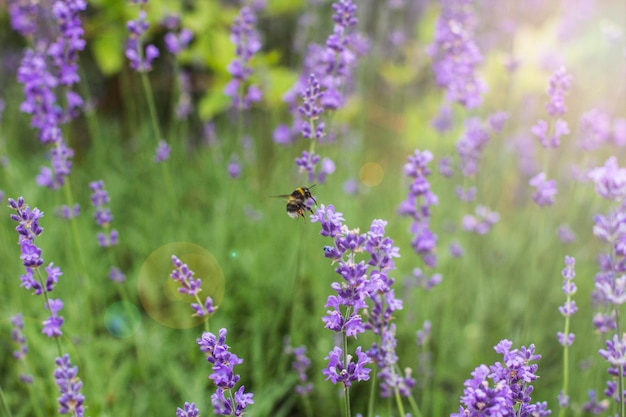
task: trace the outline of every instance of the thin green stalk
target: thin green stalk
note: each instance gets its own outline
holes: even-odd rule
[[[91,106],[93,103],[92,97],[83,66],[79,66],[80,80],[79,87],[83,96],[83,101],[88,104],[84,112],[86,118],[87,124],[91,139],[95,146],[96,153],[99,155],[103,148],[100,132],[100,129],[98,119],[94,110]]]
[[[43,293],[46,305],[48,306],[48,310],[52,313],[52,309],[50,305],[50,299],[48,295],[48,291],[46,290],[46,286],[41,273],[40,268],[35,268],[36,274],[40,285],[43,290]],[[61,344],[60,337],[54,337],[57,347],[58,352],[58,356],[61,357],[63,350]]]
[[[404,416],[406,415],[398,387],[396,385],[394,388],[394,396],[398,410],[400,414],[400,416]],[[396,380],[395,375],[397,371],[397,367],[392,367],[394,368],[391,368],[392,375],[391,376],[392,381]]]
[[[564,343],[563,352],[563,378],[562,393],[564,397],[567,396],[568,391],[569,373],[569,348],[567,343]],[[565,338],[569,334],[570,322],[570,316],[565,317],[564,334],[563,332]],[[560,407],[559,413],[559,417],[564,417],[565,413],[566,407]],[[568,293],[566,303],[570,303],[570,296]]]
[[[1,385],[0,386],[0,403],[1,403],[5,413],[7,417],[12,417],[12,415],[9,408],[4,395]]]
[[[368,417],[374,417],[374,410],[375,398],[376,390],[377,374],[373,373],[371,380],[370,394],[368,404],[368,411],[367,413]]]
[[[351,416],[350,403],[349,387],[346,385],[344,385],[344,412],[347,417]]]
[[[153,93],[147,74],[148,73],[141,71],[140,76],[149,110],[152,128],[158,145],[163,138],[159,125]],[[170,203],[176,202],[173,185],[169,169],[169,165],[164,160],[161,164],[163,177]]]
[[[84,285],[84,294],[92,294],[91,287],[91,281],[88,275],[83,249],[83,245],[81,244],[77,221],[77,217],[71,216],[69,220],[71,229],[72,239],[78,259],[80,275],[80,284]],[[71,210],[74,205],[73,195],[71,189],[71,184],[69,176],[66,179],[63,187],[64,191],[66,204],[70,210]],[[92,315],[87,313],[85,319],[81,321],[84,325],[83,331],[87,334],[92,327]],[[83,304],[83,311],[89,311],[89,297],[80,297]]]

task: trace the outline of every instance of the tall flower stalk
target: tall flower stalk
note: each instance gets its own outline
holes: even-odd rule
[[[37,208],[31,209],[25,202],[22,196],[16,200],[8,198],[10,208],[16,212],[9,217],[18,223],[16,230],[19,236],[18,243],[21,249],[21,259],[26,271],[20,278],[25,289],[32,290],[34,295],[44,295],[44,308],[51,314],[43,323],[42,333],[55,340],[58,353],[56,360],[57,367],[53,373],[60,392],[58,399],[60,414],[71,414],[77,417],[82,417],[84,413],[84,397],[81,393],[82,383],[78,377],[78,368],[71,366],[69,355],[63,353],[60,337],[63,333],[61,329],[65,319],[59,313],[63,306],[62,300],[50,298],[50,294],[54,289],[62,273],[59,267],[55,267],[52,262],[45,267],[46,279],[41,271],[44,261],[42,257],[42,251],[36,244],[35,240],[44,230],[38,223],[44,214]]]
[[[143,90],[148,107],[151,124],[153,131],[153,136],[156,142],[154,162],[159,163],[162,167],[162,173],[166,189],[169,196],[169,201],[176,201],[174,197],[175,195],[170,172],[168,164],[162,163],[169,159],[170,151],[170,147],[167,141],[162,134],[158,119],[153,91],[147,74],[152,68],[152,63],[160,54],[159,50],[154,44],[149,44],[144,47],[144,36],[150,25],[147,19],[147,14],[145,8],[148,0],[130,0],[130,2],[139,5],[138,19],[127,21],[127,28],[129,32],[129,37],[126,43],[126,47],[125,54],[129,62],[130,68],[139,73]]]
[[[78,68],[78,55],[85,48],[84,32],[79,14],[86,10],[87,4],[84,0],[57,0],[52,3],[50,11],[42,4],[19,4],[13,1],[10,7],[13,28],[29,40],[30,47],[26,48],[17,75],[18,82],[23,84],[25,98],[20,107],[21,111],[31,115],[31,126],[38,131],[39,140],[49,148],[50,166],[42,167],[36,181],[38,185],[55,190],[63,188],[66,207],[75,208],[69,177],[71,170],[74,151],[68,144],[63,129],[68,122],[78,115],[84,103],[82,97],[72,89],[80,80]],[[85,263],[76,220],[70,216],[73,240],[80,268],[85,271]],[[54,22],[50,26],[53,30],[50,37],[45,37],[49,30],[43,30],[44,23],[50,16],[54,16]]]
[[[236,112],[237,122],[237,140],[231,142],[225,151],[226,157],[231,159],[231,164],[235,164],[240,168],[237,162],[238,158],[235,153],[236,144],[241,144],[243,139],[244,116],[243,112],[250,108],[252,104],[260,101],[262,97],[261,89],[250,80],[253,73],[251,62],[254,56],[261,48],[260,36],[255,27],[257,19],[255,11],[252,7],[244,6],[235,20],[231,28],[230,40],[235,46],[235,57],[226,69],[232,77],[231,81],[226,85],[224,92],[232,101],[232,109]],[[238,178],[239,174],[234,176],[231,165],[231,178]]]
[[[438,204],[438,197],[431,189],[430,184],[427,177],[432,173],[428,165],[433,159],[432,153],[428,150],[424,151],[415,150],[413,155],[408,157],[408,161],[404,166],[404,173],[412,180],[406,200],[402,202],[399,208],[399,214],[403,216],[412,217],[412,222],[410,228],[413,237],[411,244],[414,250],[422,259],[425,265],[433,269],[438,261],[434,250],[437,243],[437,235],[432,232],[430,228],[431,207]]]
[[[472,7],[472,0],[440,0],[441,10],[435,29],[434,40],[427,50],[433,60],[432,66],[436,82],[446,93],[446,101],[450,103],[456,102],[469,109],[475,108],[481,105],[482,97],[486,90],[486,84],[475,75],[476,68],[483,62],[483,56],[474,39],[476,20]]]
[[[543,167],[543,171],[534,176],[528,183],[536,189],[532,199],[541,207],[548,206],[553,204],[557,191],[556,182],[553,180],[548,180],[546,172],[549,165],[548,158],[548,150],[559,146],[561,137],[570,133],[567,122],[561,118],[566,112],[565,100],[564,99],[570,87],[572,79],[571,75],[567,73],[565,68],[561,67],[555,71],[549,80],[549,86],[547,92],[550,99],[546,104],[546,110],[551,119],[548,121],[541,119],[531,128],[531,132],[537,137],[540,143],[546,150]]]
[[[603,166],[592,169],[588,174],[595,186],[596,193],[601,197],[611,202],[611,207],[606,215],[599,214],[595,216],[594,234],[597,238],[608,246],[608,251],[599,258],[600,270],[595,277],[595,289],[592,295],[594,300],[605,310],[594,315],[593,325],[602,333],[612,333],[613,337],[606,341],[606,349],[599,351],[600,355],[606,359],[610,366],[609,371],[611,376],[604,394],[613,399],[618,403],[618,415],[624,417],[626,413],[624,390],[624,378],[626,358],[626,340],[623,335],[619,307],[626,303],[626,168],[619,168],[616,157],[610,157]]]
[[[577,288],[573,281],[575,274],[574,265],[575,267],[575,259],[566,255],[565,260],[566,267],[562,270],[563,281],[562,290],[566,297],[565,303],[559,307],[559,311],[563,315],[565,319],[563,332],[557,332],[557,341],[563,346],[563,385],[560,393],[558,397],[560,407],[559,416],[563,417],[569,402],[568,388],[569,384],[569,347],[573,344],[575,336],[573,333],[570,333],[570,318],[577,310],[576,302],[571,298],[576,292]]]
[[[328,175],[335,171],[334,161],[316,154],[316,142],[334,140],[330,127],[333,113],[345,105],[348,93],[353,84],[353,74],[357,62],[359,38],[354,30],[358,22],[356,15],[357,5],[351,0],[339,0],[332,4],[333,32],[327,38],[324,46],[313,43],[309,45],[300,78],[285,96],[284,101],[289,105],[293,118],[292,126],[281,125],[274,132],[274,140],[281,144],[292,144],[300,135],[309,142],[308,149],[303,151],[295,161],[300,173],[306,173],[309,182],[323,183]],[[317,122],[325,111],[324,121]],[[318,170],[317,165],[321,160],[322,164]],[[302,98],[302,104],[298,103]]]
[[[322,372],[333,384],[342,383],[344,388],[344,411],[346,416],[351,416],[349,388],[354,382],[370,380],[370,369],[365,366],[373,361],[379,368],[377,376],[380,380],[381,396],[386,397],[394,396],[400,415],[406,415],[400,396],[410,397],[410,391],[415,383],[408,370],[402,375],[397,364],[395,330],[395,325],[391,322],[394,312],[402,308],[402,301],[396,298],[392,286],[394,281],[388,273],[395,268],[393,258],[399,257],[398,248],[393,245],[393,240],[385,236],[386,221],[374,219],[368,232],[361,234],[358,229],[350,229],[343,223],[345,219],[330,205],[326,206],[322,204],[311,218],[311,222],[319,222],[321,226],[321,236],[333,238],[333,245],[324,246],[324,256],[339,264],[335,270],[343,279],[330,285],[336,294],[329,296],[326,304],[327,314],[322,318],[326,328],[341,336],[341,346],[335,346],[327,357],[328,365]],[[359,345],[355,350],[356,359],[348,351],[348,337],[355,337],[369,329],[377,336],[377,341],[365,353]],[[370,259],[358,261],[357,257],[359,253],[367,253]],[[419,415],[416,405],[414,412]],[[370,412],[373,406],[371,402]]]
[[[203,303],[198,294],[202,290],[201,286],[202,282],[201,279],[194,279],[194,272],[176,256],[172,255],[172,261],[174,268],[170,276],[175,281],[179,283],[180,287],[178,290],[181,293],[194,297],[196,303],[191,303],[191,307],[194,312],[194,316],[203,318],[206,317],[204,321],[206,331],[209,330],[208,316],[214,313],[218,307],[214,306],[212,298],[208,295]]]
[[[519,349],[512,349],[512,342],[505,339],[494,346],[495,351],[503,357],[503,361],[489,366],[483,364],[479,366],[471,373],[472,377],[464,382],[465,387],[458,413],[452,413],[449,417],[477,417],[526,416],[545,417],[551,414],[546,402],[531,403],[532,384],[538,377],[536,373],[538,366],[534,362],[540,359],[541,355],[535,353],[535,348],[533,344],[527,348],[523,346]]]
[[[217,336],[209,332],[203,332],[202,337],[196,340],[201,350],[205,353],[207,361],[212,364],[212,372],[208,377],[213,381],[216,388],[215,393],[211,395],[212,404],[216,415],[235,416],[240,416],[244,415],[246,407],[254,402],[252,393],[246,393],[244,385],[241,385],[235,392],[235,387],[240,379],[240,375],[234,372],[234,367],[244,362],[235,354],[230,352],[230,347],[225,343],[227,330],[222,328]]]

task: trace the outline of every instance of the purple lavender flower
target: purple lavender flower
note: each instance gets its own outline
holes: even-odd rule
[[[204,332],[197,342],[200,347],[201,351],[205,353],[208,361],[212,364],[212,372],[208,378],[213,380],[216,387],[216,391],[211,397],[212,403],[214,407],[214,412],[219,415],[228,415],[239,416],[243,415],[247,405],[254,403],[252,393],[245,393],[243,384],[232,396],[225,396],[225,393],[231,391],[239,380],[240,376],[234,373],[234,366],[242,363],[244,361],[229,351],[230,347],[225,342],[227,330],[223,327],[219,332],[219,338],[209,332]]]
[[[58,189],[65,184],[65,177],[69,176],[72,164],[71,159],[74,155],[73,149],[69,148],[61,138],[59,141],[55,143],[55,147],[50,150],[51,168],[47,167],[42,167],[39,174],[36,179],[37,184],[54,190]]]
[[[37,33],[37,21],[41,6],[36,2],[10,1],[8,3],[8,9],[10,17],[12,29],[19,33],[21,35],[26,38],[31,38]]]
[[[56,143],[61,140],[60,122],[62,111],[57,103],[57,99],[54,91],[59,83],[58,78],[49,72],[45,54],[27,48],[18,71],[17,76],[18,82],[24,85],[25,100],[19,108],[23,112],[32,115],[31,126],[39,130],[39,138],[42,143],[47,144]]]
[[[241,164],[238,159],[235,155],[231,156],[231,157],[229,162],[227,168],[228,173],[231,179],[238,179],[241,175],[242,171],[242,167]]]
[[[182,51],[186,49],[193,38],[193,32],[186,28],[184,28],[177,34],[173,32],[169,32],[165,35],[164,40],[167,51],[175,55],[179,55]]]
[[[351,77],[359,54],[364,54],[367,47],[362,47],[364,43],[352,32],[357,23],[356,14],[356,5],[350,0],[337,0],[332,6],[334,12],[332,17],[334,24],[333,33],[329,35],[324,46],[312,43],[309,45],[300,77],[283,99],[289,105],[293,118],[292,128],[282,125],[274,131],[274,140],[278,143],[289,144],[294,142],[300,132],[306,138],[331,140],[335,135],[326,133],[324,123],[320,123],[315,126],[310,122],[321,114],[322,110],[334,111],[345,105],[347,95],[351,91],[352,85]],[[305,116],[308,120],[303,119],[302,108],[307,106],[307,102],[315,102],[315,106],[319,108],[319,114],[309,113]],[[305,97],[305,105],[300,107],[297,103],[298,97]]]
[[[501,132],[504,127],[505,122],[509,118],[509,114],[504,111],[500,111],[493,114],[488,117],[488,123],[495,132]]]
[[[583,405],[583,410],[590,413],[594,415],[599,415],[605,412],[608,408],[610,404],[608,399],[604,399],[600,401],[597,401],[597,396],[595,390],[588,390],[588,396],[589,400]]]
[[[624,394],[620,395],[615,381],[613,377],[620,377],[620,371],[623,375],[623,370],[626,365],[626,333],[620,337],[614,334],[612,339],[606,341],[606,349],[600,349],[599,353],[610,365],[608,372],[611,376],[611,380],[607,382],[607,388],[604,393],[609,397],[614,399],[618,402],[622,402],[624,398]]]
[[[538,138],[541,145],[545,148],[555,148],[559,147],[561,137],[570,133],[570,131],[567,122],[561,119],[557,119],[554,123],[554,131],[550,135],[548,122],[540,119],[531,129],[531,132]]]
[[[463,175],[467,177],[474,175],[478,170],[478,162],[484,150],[490,139],[489,133],[479,118],[468,118],[465,123],[465,131],[462,137],[456,142],[456,149],[460,157],[460,168]]]
[[[194,272],[176,256],[172,254],[172,262],[175,268],[172,272],[170,276],[172,279],[180,284],[179,293],[186,294],[195,297],[196,303],[191,303],[191,308],[196,312],[194,315],[199,317],[203,317],[212,314],[217,307],[213,307],[213,301],[211,297],[207,297],[204,303],[202,303],[198,295],[201,290],[201,279],[194,279]]]
[[[561,136],[566,135],[570,133],[567,122],[561,119],[560,116],[564,115],[566,111],[564,97],[571,84],[571,77],[566,71],[564,67],[560,67],[552,76],[549,81],[548,93],[550,100],[546,105],[546,109],[553,123],[553,127],[547,122],[541,119],[531,128],[531,132],[537,137],[544,148],[555,148],[559,146]]]
[[[102,180],[94,181],[89,184],[91,191],[92,189],[91,200],[92,204],[96,209],[94,216],[96,223],[104,229],[104,232],[99,232],[97,236],[98,243],[102,247],[108,247],[117,245],[119,237],[117,230],[114,229],[110,231],[108,230],[113,219],[110,208],[106,206],[110,203],[109,197]]]
[[[191,295],[193,296],[198,294],[201,290],[201,280],[199,279],[196,280],[192,277],[194,276],[194,272],[190,270],[186,264],[183,264],[181,260],[174,255],[172,255],[172,262],[175,267],[171,274],[171,278],[176,281],[182,286],[177,290],[181,293]]]
[[[474,39],[475,17],[469,1],[465,0],[441,0],[441,13],[437,21],[435,31],[433,43],[429,46],[428,51],[433,60],[433,69],[437,84],[446,90],[446,101],[451,102],[457,102],[469,109],[477,107],[482,103],[482,96],[486,90],[486,84],[475,76],[475,68],[482,63],[483,57]]]
[[[576,239],[576,235],[572,229],[566,224],[561,224],[558,229],[557,233],[561,242],[566,243],[571,243],[575,241]]]
[[[536,192],[533,196],[533,200],[541,207],[548,206],[554,204],[554,198],[557,193],[556,185],[556,181],[552,180],[547,180],[545,172],[541,172],[531,179],[529,182],[530,185],[536,188]]]
[[[439,160],[438,167],[438,172],[445,177],[451,177],[454,173],[453,167],[452,165],[452,161],[450,157],[443,157]]]
[[[350,230],[344,225],[341,213],[336,213],[332,205],[327,206],[321,205],[311,218],[312,222],[321,222],[321,235],[332,237],[335,245],[324,247],[324,256],[339,264],[335,271],[343,277],[341,284],[336,282],[331,285],[336,294],[329,296],[326,305],[329,309],[323,319],[325,327],[346,337],[358,335],[368,329],[379,337],[380,343],[374,343],[367,353],[368,361],[364,362],[359,358],[356,364],[348,365],[343,361],[350,362],[350,356],[337,346],[328,356],[329,364],[323,372],[333,383],[342,382],[347,387],[360,378],[350,376],[352,365],[358,374],[359,367],[372,360],[379,366],[382,394],[387,395],[392,391],[407,395],[414,384],[409,372],[403,377],[398,377],[391,369],[396,367],[395,344],[395,327],[391,323],[394,312],[402,308],[402,300],[396,299],[392,287],[394,280],[387,274],[396,267],[392,259],[399,256],[398,248],[393,245],[393,240],[385,236],[386,221],[374,219],[367,234],[361,234],[356,230]],[[357,261],[356,255],[362,252],[369,254],[369,261]],[[367,320],[364,324],[360,311],[366,315]],[[347,355],[343,360],[336,355]],[[360,346],[356,355],[360,357]]]
[[[361,351],[361,346],[357,347],[356,351],[357,361],[352,363],[352,355],[347,355],[347,359],[345,362],[342,349],[336,346],[325,359],[328,360],[328,366],[321,372],[326,376],[326,380],[330,380],[334,384],[340,383],[347,387],[351,386],[353,382],[369,380],[370,369],[364,366],[372,361],[365,353]]]
[[[557,117],[564,115],[567,109],[566,108],[564,98],[570,88],[572,80],[572,76],[566,72],[565,67],[559,67],[553,74],[549,80],[549,86],[547,92],[551,100],[546,105],[546,110],[550,116]]]
[[[140,10],[139,15],[137,20],[130,20],[127,24],[127,28],[129,32],[129,36],[126,45],[125,55],[129,61],[131,68],[138,72],[147,72],[151,70],[153,60],[158,57],[160,53],[157,47],[151,44],[147,45],[144,51],[142,44],[141,39],[150,26],[146,19],[146,14],[145,10]]]
[[[453,115],[452,108],[449,103],[445,103],[440,107],[438,115],[432,120],[431,124],[439,133],[444,133],[452,129]]]
[[[298,107],[298,112],[306,119],[302,124],[301,132],[303,137],[306,139],[314,139],[319,140],[323,137],[325,125],[322,121],[316,126],[316,122],[320,117],[324,110],[318,103],[324,96],[326,92],[322,90],[315,74],[311,74],[308,79],[308,85],[302,94],[303,104]]]
[[[13,351],[13,357],[18,361],[25,361],[26,356],[28,352],[28,347],[26,342],[26,338],[23,331],[24,327],[23,317],[21,313],[18,313],[10,319],[12,325],[11,336],[12,340],[17,344],[17,350]],[[33,376],[20,373],[20,380],[25,383],[29,384],[33,382]]]
[[[80,213],[80,205],[78,204],[74,204],[71,208],[67,205],[63,205],[56,210],[55,211],[55,215],[64,219],[69,220],[67,219],[72,219],[78,217]]]
[[[36,208],[31,210],[22,197],[17,200],[9,199],[9,205],[17,214],[11,214],[11,219],[19,223],[16,229],[19,236],[18,243],[21,249],[21,253],[20,257],[26,269],[26,273],[20,277],[22,282],[21,286],[27,289],[33,289],[35,295],[40,295],[44,292],[51,292],[58,281],[58,277],[62,274],[60,268],[56,267],[51,262],[45,269],[47,277],[44,284],[39,267],[45,262],[41,256],[41,249],[35,245],[35,237],[40,235],[43,230],[39,225],[39,219],[43,217],[43,212]],[[36,273],[39,279],[35,279],[34,274]]]
[[[307,174],[308,182],[314,182],[315,178],[315,168],[321,157],[314,153],[310,153],[306,150],[302,152],[301,157],[296,158],[296,164],[299,168],[299,172],[306,172]]]
[[[499,221],[500,217],[497,212],[492,212],[487,206],[477,206],[475,210],[476,216],[472,215],[466,215],[463,217],[462,224],[464,230],[474,232],[481,235],[488,233],[493,226]]]
[[[538,360],[541,356],[534,353],[534,345],[511,350],[512,343],[506,339],[501,341],[494,347],[497,353],[503,355],[503,363],[497,362],[492,366],[481,365],[472,372],[472,378],[466,380],[464,393],[461,399],[462,405],[457,413],[453,413],[450,417],[467,417],[492,416],[497,417],[518,415],[544,417],[550,415],[551,411],[547,409],[546,402],[530,404],[533,389],[532,382],[537,379],[536,371],[538,365],[530,363]]]
[[[121,283],[125,282],[126,278],[125,274],[118,268],[113,266],[112,266],[109,271],[109,272],[108,276],[110,280],[117,283]]]
[[[154,159],[155,164],[156,163],[160,163],[165,161],[169,159],[170,155],[171,149],[167,142],[163,139],[161,139],[157,147]]]
[[[393,397],[397,391],[401,396],[411,397],[411,389],[415,386],[416,380],[411,376],[412,372],[410,368],[406,368],[404,375],[400,374],[397,370],[397,366],[398,358],[396,352],[395,324],[391,323],[383,334],[380,348],[375,357],[378,361],[378,365],[381,370],[378,374],[378,378],[380,379],[381,397],[386,398]]]
[[[55,66],[57,68],[59,83],[67,87],[66,96],[67,110],[66,119],[75,117],[78,113],[78,111],[83,105],[83,101],[79,94],[71,90],[72,86],[80,81],[78,73],[78,53],[85,48],[86,42],[82,37],[84,33],[79,15],[79,13],[85,11],[87,7],[86,1],[82,0],[62,0],[54,2],[52,10],[59,28],[59,34],[54,42],[49,45],[47,52]]]
[[[557,338],[560,344],[565,347],[570,346],[574,340],[574,334],[568,332],[569,326],[569,317],[576,313],[577,309],[575,301],[571,300],[571,296],[575,294],[577,288],[573,281],[575,274],[574,268],[575,260],[573,257],[566,256],[565,261],[566,267],[562,270],[563,282],[562,289],[564,294],[566,295],[566,302],[561,306],[559,308],[560,313],[566,318],[565,331],[557,333]]]
[[[608,114],[598,109],[593,109],[581,115],[580,122],[580,137],[578,143],[580,148],[587,151],[591,151],[596,149],[603,144],[609,142],[611,138],[611,120]]]
[[[415,150],[413,155],[408,157],[408,161],[404,167],[404,173],[412,180],[406,200],[402,202],[398,210],[401,216],[410,216],[413,220],[410,230],[413,235],[411,245],[415,251],[429,267],[435,267],[437,259],[434,251],[437,241],[437,236],[430,230],[429,225],[431,213],[431,205],[438,205],[438,197],[431,190],[430,184],[426,178],[432,173],[427,164],[432,161],[433,157],[432,153],[428,150],[424,151]]]
[[[618,166],[616,157],[611,157],[605,162],[604,166],[595,168],[590,171],[588,175],[594,184],[597,194],[606,199],[614,201],[619,201],[626,198],[626,168],[621,168]]]
[[[198,417],[199,415],[199,411],[195,405],[195,403],[191,403],[185,402],[182,410],[180,407],[176,409],[176,417]]]
[[[63,302],[59,299],[49,299],[45,304],[45,309],[49,311],[51,315],[48,319],[43,322],[44,326],[42,332],[47,336],[51,338],[58,337],[62,335],[61,327],[64,322],[64,317],[57,315],[63,306]]]
[[[21,313],[12,316],[10,321],[13,326],[11,334],[12,339],[18,346],[18,350],[14,351],[13,355],[16,360],[23,360],[26,356],[28,352],[28,349],[25,336],[23,332],[24,326],[23,317]]]
[[[442,278],[441,274],[437,273],[429,275],[420,268],[414,268],[412,272],[413,284],[418,287],[423,288],[428,291],[438,285],[442,282]]]
[[[299,381],[295,388],[296,393],[301,396],[305,396],[312,392],[313,386],[311,382],[308,382],[308,377],[306,372],[311,365],[311,361],[306,355],[306,346],[301,346],[296,348],[286,345],[285,348],[285,353],[294,355],[294,360],[292,364],[293,369],[297,372]]]
[[[60,390],[60,396],[58,399],[59,407],[58,414],[71,414],[77,417],[82,417],[84,414],[84,397],[81,393],[82,383],[78,376],[78,366],[72,366],[69,356],[66,354],[62,357],[56,358],[57,367],[55,368],[54,375],[56,383]]]
[[[255,29],[256,20],[256,16],[252,8],[244,6],[232,25],[230,38],[236,47],[235,53],[236,57],[229,65],[227,69],[233,78],[225,88],[225,94],[232,99],[233,108],[240,110],[249,108],[252,103],[260,101],[261,97],[261,93],[258,87],[252,84],[246,87],[252,74],[252,69],[250,66],[250,61],[256,52],[260,50],[261,44],[259,35]]]
[[[474,200],[476,193],[476,187],[470,187],[466,189],[460,186],[455,186],[455,190],[457,197],[460,201],[468,202],[472,202]]]
[[[464,253],[462,246],[457,242],[452,242],[449,247],[449,251],[452,257],[457,258],[462,257]]]
[[[513,407],[512,395],[510,387],[506,384],[492,384],[488,381],[489,369],[486,365],[480,365],[471,373],[472,377],[464,382],[465,387],[461,402],[464,406],[459,406],[459,412],[450,414],[451,417],[505,416],[510,415]]]

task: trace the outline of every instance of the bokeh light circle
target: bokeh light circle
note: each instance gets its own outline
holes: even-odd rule
[[[194,327],[200,324],[204,319],[193,316],[194,312],[190,305],[196,301],[194,297],[178,292],[179,284],[169,277],[174,267],[170,258],[175,255],[194,272],[194,279],[201,279],[202,283],[199,295],[201,302],[204,302],[207,296],[211,296],[215,306],[219,306],[223,300],[225,288],[223,273],[216,259],[209,251],[198,245],[186,242],[176,242],[162,246],[149,255],[140,270],[138,280],[138,294],[142,305],[151,318],[161,324],[171,328],[182,329]]]
[[[112,304],[107,308],[104,314],[104,324],[108,331],[114,336],[118,338],[126,338],[132,336],[139,328],[141,324],[141,315],[137,307],[132,303],[125,301],[121,301]]]
[[[369,187],[373,187],[379,185],[383,181],[384,175],[384,171],[383,167],[379,164],[374,162],[367,162],[360,167],[359,174],[359,178],[361,182],[365,185]]]

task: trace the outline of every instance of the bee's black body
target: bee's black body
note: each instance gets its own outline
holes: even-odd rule
[[[304,187],[300,187],[295,190],[289,195],[281,195],[276,197],[285,197],[288,199],[286,207],[287,214],[292,218],[305,217],[305,211],[314,212],[307,204],[307,200],[312,199],[316,204],[316,201],[311,194],[310,190],[314,185],[308,188]]]

